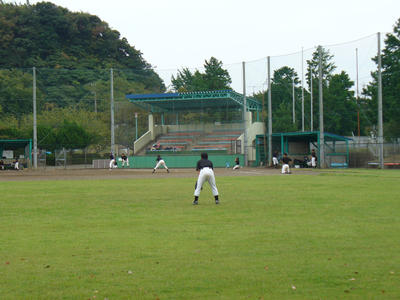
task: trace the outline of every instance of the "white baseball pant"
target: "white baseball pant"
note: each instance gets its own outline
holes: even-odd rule
[[[289,165],[287,164],[283,164],[282,169],[282,174],[289,173],[290,172]]]
[[[165,163],[165,161],[161,159],[160,162],[159,160],[154,169],[154,170],[158,169],[161,165],[163,165],[165,169],[169,169],[168,168]]]
[[[211,187],[213,196],[218,196],[218,190],[216,186],[215,176],[213,170],[207,167],[202,169],[201,168],[198,178],[197,182],[197,186],[194,193],[194,196],[199,196],[203,185],[205,181],[208,181]]]
[[[317,158],[313,157],[311,159],[311,165],[312,167],[316,167],[316,159]]]

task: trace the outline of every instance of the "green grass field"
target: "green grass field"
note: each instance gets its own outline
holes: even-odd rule
[[[0,299],[345,299],[400,299],[400,172],[387,170],[324,172],[318,176],[303,175],[248,177],[217,177],[221,205],[215,205],[209,187],[204,188],[198,206],[191,206],[194,178],[162,178],[127,180],[0,182]]]

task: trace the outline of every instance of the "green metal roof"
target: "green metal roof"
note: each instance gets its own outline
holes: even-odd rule
[[[4,149],[13,150],[20,149],[18,148],[24,147],[32,142],[32,140],[28,139],[20,139],[16,140],[4,139],[0,139],[0,148]]]
[[[290,132],[274,133],[272,134],[272,138],[280,138],[281,136],[290,138],[292,140],[308,140],[312,142],[318,141],[318,137],[320,132],[318,131],[308,131],[306,132]],[[324,137],[326,141],[348,141],[353,139],[349,138],[331,133],[327,132],[324,132]],[[257,137],[262,137],[262,135],[257,135]]]
[[[208,108],[235,110],[243,108],[244,96],[232,90],[223,90],[221,91],[210,91],[198,92],[176,93],[152,94],[134,94],[126,95],[130,102],[138,105],[152,112],[173,112],[198,111]],[[256,100],[250,97],[246,97],[246,106],[248,111],[262,111],[262,105]]]

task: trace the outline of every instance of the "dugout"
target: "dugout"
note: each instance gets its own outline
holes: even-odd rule
[[[32,160],[32,139],[17,139],[13,140],[9,139],[0,139],[0,157],[3,161],[6,167],[10,168],[15,160],[17,158],[22,166],[26,167],[30,167]]]
[[[312,131],[310,132],[297,132],[275,133],[272,134],[272,152],[276,151],[281,154],[286,153],[293,159],[304,161],[305,156],[310,157],[312,148],[317,152],[318,164],[321,162],[320,151],[321,146],[320,139],[320,131]],[[326,167],[337,168],[347,168],[349,164],[349,142],[351,139],[346,137],[326,132],[324,134],[324,143],[325,161]],[[264,144],[264,140],[268,141],[268,136],[261,135],[257,135],[256,140],[256,163],[259,165],[266,160],[266,156]]]
[[[198,159],[200,152],[204,151],[213,154],[215,160],[221,162],[220,165],[232,165],[234,160],[233,156],[245,154],[244,144],[247,144],[247,161],[254,161],[256,156],[255,149],[251,145],[255,144],[256,135],[264,133],[263,125],[260,119],[262,106],[257,100],[251,97],[246,97],[232,90],[152,94],[130,94],[125,97],[133,104],[148,112],[148,130],[134,142],[134,148],[135,160],[141,159],[142,167],[154,167],[154,157],[158,154],[169,156],[169,161],[174,162],[181,167],[193,167],[193,159]],[[151,149],[153,145],[162,145],[161,149]],[[179,164],[172,156],[180,156]],[[151,160],[147,163],[145,156],[151,156]],[[242,165],[244,162],[244,156],[240,156]],[[185,161],[189,162],[187,164],[181,163]]]

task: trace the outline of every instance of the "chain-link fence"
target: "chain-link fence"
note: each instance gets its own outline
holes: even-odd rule
[[[164,83],[156,85],[159,79],[139,73],[132,69],[93,69],[41,68],[32,69],[0,69],[0,138],[33,138],[34,116],[33,104],[36,99],[38,165],[66,167],[71,164],[90,167],[94,159],[108,159],[110,152],[133,154],[135,142],[149,131],[149,113],[152,113],[152,122],[170,126],[170,132],[197,131],[210,132],[218,128],[228,136],[230,131],[245,131],[243,108],[233,109],[228,104],[213,107],[204,102],[195,107],[171,107],[164,111],[149,111],[149,107],[131,104],[125,95],[132,94],[149,94],[178,92],[174,80],[182,69],[155,70]],[[225,63],[220,67],[228,72],[230,80],[229,87],[239,93],[244,93],[262,103],[263,112],[252,114],[252,122],[263,122],[265,134],[268,128],[267,103],[271,100],[272,132],[296,132],[319,131],[322,120],[324,131],[354,138],[349,144],[350,167],[374,167],[379,160],[378,118],[377,109],[377,66],[378,40],[375,34],[352,42],[300,50],[293,54],[271,56],[243,63]],[[398,140],[392,136],[384,144],[384,161],[390,164],[399,162],[399,151]],[[230,140],[224,140],[214,132],[215,145],[226,143],[230,145],[230,153],[237,153],[239,147]],[[185,68],[192,74],[205,72],[205,66]],[[249,140],[241,149],[255,152],[254,141]],[[268,66],[270,71],[270,99],[268,92]],[[320,103],[323,103],[323,120],[321,115]],[[383,85],[383,89],[391,87]]]

